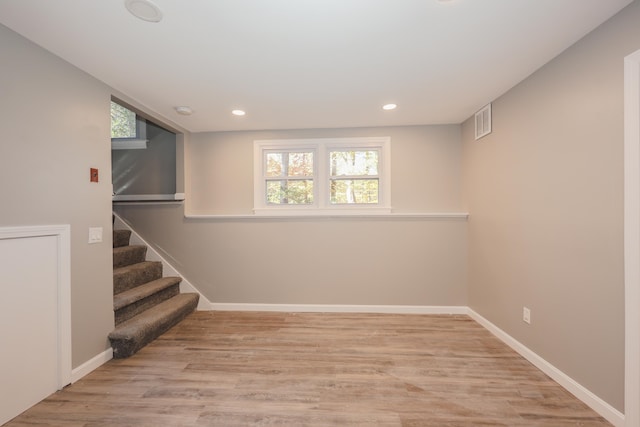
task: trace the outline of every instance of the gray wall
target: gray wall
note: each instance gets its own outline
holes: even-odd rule
[[[147,120],[146,127],[146,139],[148,139],[147,149],[119,150],[112,150],[111,154],[112,158],[113,184],[113,191],[118,195],[174,195],[176,191],[176,135]]]
[[[159,249],[211,301],[221,303],[436,305],[467,305],[466,288],[466,220],[401,219],[325,219],[255,220],[186,219],[181,205],[156,206],[120,205],[115,208],[142,236]],[[260,139],[312,138],[317,137],[391,136],[392,204],[395,212],[457,212],[461,210],[460,168],[461,160],[460,125],[386,128],[206,133],[192,134],[186,149],[188,214],[250,214],[253,207],[253,140]]]
[[[624,294],[623,271],[623,57],[640,48],[640,3],[634,3],[493,103],[493,133],[477,142],[473,140],[473,119],[465,122],[463,128],[463,172],[466,203],[471,214],[469,222],[469,303],[472,308],[622,412],[624,397]],[[522,321],[523,305],[532,310],[532,322],[529,326]]]
[[[460,184],[461,150],[459,125],[441,126],[417,126],[395,127],[249,132],[225,132],[192,134],[189,141],[187,162],[188,170],[188,212],[195,214],[251,214],[253,207],[253,141],[263,139],[278,139],[383,136],[391,136],[391,165],[392,205],[395,212],[441,212],[460,211],[462,205]]]
[[[624,377],[624,325],[622,192],[623,154],[623,57],[640,48],[640,7],[637,1],[494,102],[494,133],[478,142],[473,140],[473,120],[462,125],[462,154],[456,137],[423,136],[446,128],[424,127],[410,129],[346,130],[197,134],[184,144],[185,183],[189,213],[207,214],[248,214],[251,208],[251,140],[266,138],[383,135],[392,135],[393,206],[402,212],[464,210],[471,212],[470,222],[440,221],[342,220],[188,220],[181,205],[118,207],[118,211],[173,261],[214,302],[386,304],[467,304],[614,407],[623,411]],[[339,262],[335,272],[330,266],[357,252],[353,265],[373,258],[377,271],[358,278],[348,262]],[[348,233],[353,237],[346,246],[335,247],[330,243]],[[532,325],[522,323],[522,306],[532,309]],[[385,242],[382,253],[374,253],[368,247]],[[283,256],[293,270],[290,275],[283,274]],[[390,132],[407,132],[415,136],[404,139]],[[300,234],[312,245],[299,247]],[[463,197],[458,197],[461,176]],[[414,182],[421,183],[416,193]]]
[[[110,90],[105,85],[0,25],[0,120],[2,132],[0,163],[0,177],[2,201],[0,205],[0,227],[32,225],[71,224],[72,363],[74,368],[108,348],[107,334],[113,329],[112,292],[111,210],[110,119]],[[91,245],[87,244],[89,227],[104,227],[104,243]],[[90,167],[99,168],[101,180],[98,184],[88,182]],[[3,284],[4,298],[11,298],[10,284]],[[15,301],[29,310],[29,301]]]

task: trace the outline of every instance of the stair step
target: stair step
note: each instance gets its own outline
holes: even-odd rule
[[[145,261],[146,257],[147,247],[143,245],[128,245],[130,246],[125,246],[113,248],[113,268],[119,268],[138,263]]]
[[[113,247],[115,248],[129,245],[130,240],[131,232],[130,230],[125,230],[119,229],[121,230],[113,230]]]
[[[114,302],[115,322],[116,326],[150,308],[179,294],[179,285],[181,281],[181,277],[165,277],[148,283],[143,284],[134,288],[120,293],[114,296]]]
[[[155,261],[146,261],[135,264],[118,268],[113,270],[113,285],[114,295],[118,294],[148,282],[158,279],[162,277],[162,266],[161,262]]]
[[[113,358],[125,358],[131,356],[147,344],[165,332],[195,310],[199,298],[199,294],[189,293],[177,295],[143,312],[119,325],[109,336],[113,350]]]

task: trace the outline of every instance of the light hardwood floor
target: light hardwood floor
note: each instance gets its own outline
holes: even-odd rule
[[[131,358],[111,361],[62,391],[56,393],[8,423],[11,427],[35,425],[74,426],[450,426],[604,426],[608,423],[467,316],[421,315],[213,312],[197,312]]]

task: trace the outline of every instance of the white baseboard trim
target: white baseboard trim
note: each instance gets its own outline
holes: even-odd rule
[[[111,347],[76,368],[72,369],[71,376],[71,383],[74,383],[91,372],[104,364],[113,358],[113,350]]]
[[[468,312],[469,316],[514,350],[563,387],[611,423],[616,427],[624,427],[625,423],[625,418],[623,414],[574,380],[521,343],[502,330],[485,318],[468,307]]]
[[[466,314],[559,384],[610,422],[616,427],[625,427],[625,415],[617,410],[511,336],[482,316],[467,306],[405,306],[383,305],[341,305],[295,304],[255,304],[233,303],[212,303],[210,309],[216,311],[252,311],[275,312],[316,312],[339,313],[371,313],[404,314]],[[113,350],[109,348],[71,371],[71,382],[74,383],[113,358]]]
[[[415,306],[393,305],[339,305],[317,304],[260,304],[238,303],[211,303],[211,309],[215,311],[251,311],[274,312],[316,312],[339,313],[376,313],[401,314],[468,314],[468,308],[465,306]]]
[[[178,270],[163,257],[147,242],[138,234],[133,230],[131,226],[127,223],[117,214],[113,212],[117,226],[131,231],[131,236],[130,243],[144,245],[147,247],[147,259],[151,261],[158,261],[162,263],[163,267],[163,276],[178,276],[182,278],[180,285],[180,292],[185,293],[195,293],[199,294],[199,301],[196,309],[200,311],[207,311],[212,310],[212,303],[194,286],[179,273]]]
[[[180,284],[180,293],[196,293],[200,295],[196,309],[199,311],[208,311],[212,310],[212,304],[202,293],[183,277],[180,273],[176,271],[172,268],[167,268],[167,272],[171,274],[168,275],[179,276],[183,278]],[[168,264],[163,263],[163,267]]]

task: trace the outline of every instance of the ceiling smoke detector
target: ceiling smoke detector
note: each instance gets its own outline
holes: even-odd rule
[[[178,114],[187,116],[192,114],[193,112],[193,111],[190,107],[186,106],[179,106],[175,107],[175,110]]]
[[[136,17],[142,20],[149,22],[154,22],[156,23],[161,21],[163,17],[162,13],[158,6],[148,0],[125,0],[125,6],[130,13]]]

